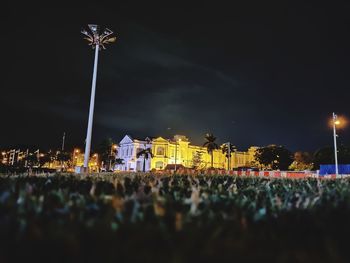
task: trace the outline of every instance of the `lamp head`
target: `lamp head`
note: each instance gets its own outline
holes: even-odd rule
[[[338,129],[345,128],[347,125],[348,120],[347,119],[345,116],[341,115],[339,116],[335,114],[333,114],[333,118],[329,120],[329,125],[330,127],[337,126]]]
[[[113,31],[107,28],[105,28],[102,32],[104,33],[99,34],[99,26],[95,24],[88,24],[89,30],[81,29],[81,33],[85,35],[85,38],[94,49],[96,46],[100,46],[102,49],[106,49],[104,44],[110,44],[116,41],[116,37],[112,37]]]
[[[88,26],[93,34],[97,34],[98,32],[98,25],[92,24],[88,24]]]

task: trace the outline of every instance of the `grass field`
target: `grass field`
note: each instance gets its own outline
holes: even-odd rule
[[[215,176],[175,176],[132,174],[104,174],[89,176],[66,175],[46,176],[0,176],[0,262],[83,262],[114,262],[118,261],[167,262],[211,262],[215,260],[226,260],[240,262],[348,262],[350,258],[348,250],[348,240],[350,232],[350,179],[322,180],[313,178],[303,179],[272,179],[257,177]]]

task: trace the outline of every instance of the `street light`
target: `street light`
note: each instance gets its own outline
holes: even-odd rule
[[[338,175],[338,166],[337,145],[337,141],[336,136],[337,138],[336,129],[336,125],[338,125],[340,124],[340,120],[339,122],[337,115],[333,112],[333,132],[334,146],[335,162],[335,172],[337,177]]]
[[[112,144],[111,147],[110,155],[109,166],[109,171],[112,170],[112,157],[115,157],[116,156],[116,152],[115,151],[117,150],[117,146],[116,144]]]
[[[333,130],[334,149],[335,161],[335,166],[336,174],[337,176],[339,171],[338,168],[338,158],[337,144],[337,137],[338,137],[337,133],[336,128],[340,129],[345,127],[346,126],[348,121],[347,120],[344,116],[337,116],[334,112],[333,114],[331,124],[332,124]]]
[[[226,143],[223,144],[226,145],[227,145],[228,149],[227,155],[228,161],[228,171],[230,170],[230,166],[231,154],[231,144],[230,142],[226,142]]]
[[[95,51],[95,55],[93,73],[92,85],[90,102],[89,115],[87,131],[85,150],[84,159],[84,169],[87,173],[88,169],[88,165],[90,153],[91,144],[92,128],[94,108],[95,97],[96,85],[97,72],[98,58],[98,53],[101,47],[106,50],[105,44],[109,44],[116,41],[116,37],[111,37],[112,33],[113,33],[110,29],[106,28],[103,33],[99,34],[99,25],[90,24],[88,25],[90,32],[84,29],[80,32],[85,35],[84,39],[86,39]]]

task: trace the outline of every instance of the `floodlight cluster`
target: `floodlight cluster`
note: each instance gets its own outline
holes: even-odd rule
[[[107,28],[104,29],[101,34],[99,34],[100,30],[98,25],[90,24],[88,25],[89,29],[90,30],[82,29],[81,33],[86,36],[84,37],[94,49],[96,46],[101,47],[104,49],[106,49],[105,45],[108,44],[112,43],[116,41],[116,37],[111,36],[113,33],[113,31]]]

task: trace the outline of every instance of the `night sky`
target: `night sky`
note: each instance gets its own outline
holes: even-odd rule
[[[332,131],[326,124],[333,111],[350,118],[349,96],[350,78],[350,1],[330,1],[326,4],[291,1],[232,1],[228,6],[212,1],[207,5],[181,5],[176,2],[164,1],[162,5],[142,4],[133,2],[113,4],[87,4],[83,6],[50,6],[7,4],[2,9],[2,50],[1,61],[2,67],[0,103],[2,111],[1,118],[0,147],[24,144],[36,145],[45,148],[58,148],[65,130],[68,147],[82,146],[86,133],[94,53],[80,33],[81,28],[92,22],[107,27],[115,31],[118,41],[100,53],[99,62],[93,134],[93,147],[104,138],[111,137],[118,142],[126,133],[138,138],[149,136],[171,137],[175,134],[185,134],[193,143],[202,144],[204,133],[211,132],[218,137],[219,142],[230,141],[243,151],[251,145],[283,144],[291,150],[313,150],[332,143]],[[340,133],[340,143],[350,143],[350,125]]]

